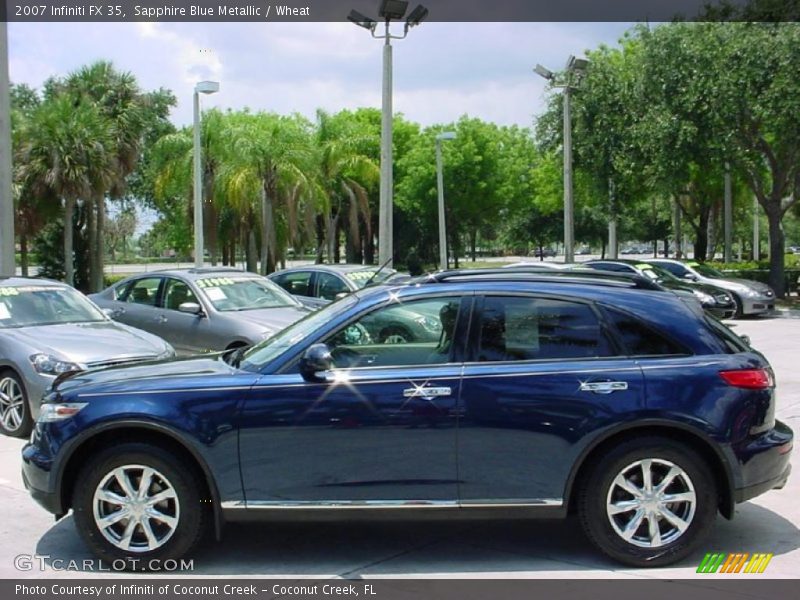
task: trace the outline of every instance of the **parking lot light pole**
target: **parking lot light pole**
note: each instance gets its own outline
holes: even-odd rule
[[[201,268],[204,263],[203,213],[203,179],[201,149],[200,104],[200,94],[212,94],[219,91],[219,83],[212,81],[203,81],[196,84],[193,96],[193,123],[194,137],[193,160],[193,198],[194,220],[194,242],[195,268]]]
[[[10,87],[8,63],[7,23],[3,21],[0,25],[0,275],[13,276],[16,270],[15,261],[14,205],[13,201],[12,174],[12,158],[10,108]]]
[[[405,21],[404,33],[400,36],[390,35],[390,21],[403,19],[409,3],[405,0],[381,0],[379,7],[379,15],[385,22],[384,34],[376,35],[377,21],[354,10],[347,16],[348,20],[361,27],[370,31],[373,38],[383,40],[382,97],[381,155],[380,176],[379,219],[379,264],[391,267],[393,263],[393,152],[392,148],[393,128],[392,87],[393,68],[391,39],[405,39],[411,28],[420,24],[428,15],[429,10],[420,4],[409,14]]]
[[[564,200],[564,245],[565,263],[574,263],[574,212],[572,154],[571,105],[571,92],[578,88],[589,64],[589,60],[570,56],[564,71],[559,78],[553,72],[538,64],[534,67],[534,72],[549,81],[553,88],[563,88],[563,154]]]
[[[437,178],[438,204],[439,234],[440,268],[445,271],[449,266],[446,237],[446,226],[444,196],[443,172],[442,149],[442,140],[453,140],[456,136],[456,132],[444,132],[436,135],[436,156]]]

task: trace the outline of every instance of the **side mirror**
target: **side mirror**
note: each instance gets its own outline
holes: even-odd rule
[[[347,292],[340,292],[335,295],[335,300],[338,300],[348,296],[350,294]]]
[[[696,281],[699,279],[695,275],[689,272],[687,272],[683,277],[688,280],[692,281]]]
[[[181,312],[190,314],[199,315],[202,313],[202,307],[198,303],[194,302],[185,302],[179,305],[178,310]]]
[[[749,347],[751,347],[751,340],[749,336],[747,335],[739,335],[740,339]]]
[[[300,361],[299,366],[301,374],[306,381],[317,382],[324,381],[324,373],[333,369],[333,360],[330,350],[326,344],[314,344],[307,349]]]
[[[101,308],[102,311],[105,316],[111,319],[114,319],[122,313],[121,309]]]

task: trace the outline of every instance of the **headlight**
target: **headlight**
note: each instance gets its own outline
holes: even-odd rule
[[[715,304],[715,300],[711,295],[706,293],[699,290],[692,290],[693,295],[703,304]]]
[[[744,292],[745,295],[749,297],[754,298],[760,297],[764,295],[762,292],[756,289],[752,288],[746,288]]]
[[[38,423],[45,423],[61,421],[68,419],[72,417],[85,407],[89,403],[59,403],[55,404],[42,404],[40,408],[40,413],[38,419]]]
[[[62,361],[51,355],[43,354],[35,354],[30,357],[31,363],[36,371],[41,374],[51,375],[55,376],[67,372],[81,369],[79,365],[70,362]]]

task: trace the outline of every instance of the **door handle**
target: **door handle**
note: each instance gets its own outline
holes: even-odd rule
[[[422,398],[429,398],[450,396],[452,393],[451,387],[414,387],[403,390],[403,396],[407,398],[413,398],[417,397]]]
[[[628,383],[623,381],[606,381],[602,382],[582,382],[580,386],[580,391],[587,391],[599,394],[609,394],[618,391],[624,391],[628,389]]]
[[[154,321],[158,323],[165,323],[169,320],[168,319],[166,316],[162,315],[158,315],[158,316],[154,318]]]

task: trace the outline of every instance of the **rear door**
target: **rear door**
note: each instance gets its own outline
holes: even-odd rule
[[[160,310],[158,306],[163,280],[162,276],[150,276],[137,279],[129,287],[124,297],[120,298],[121,304],[115,319],[131,326],[159,335],[158,326],[160,322],[159,316]]]
[[[558,506],[562,504],[568,476],[580,453],[601,429],[624,418],[633,418],[644,406],[643,376],[639,367],[630,359],[620,356],[618,344],[607,328],[600,312],[592,303],[537,295],[485,295],[478,300],[471,332],[469,357],[464,369],[459,437],[459,498],[462,505],[507,504]]]

